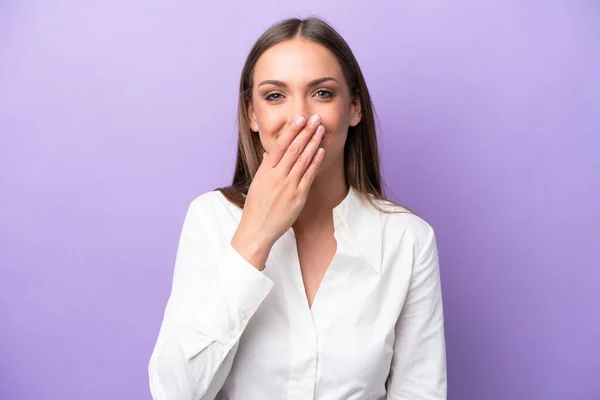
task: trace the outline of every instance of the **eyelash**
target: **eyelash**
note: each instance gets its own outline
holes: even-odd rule
[[[328,99],[333,98],[335,94],[331,91],[326,89],[320,89],[315,92],[316,93],[322,92],[326,94],[326,96],[318,96],[324,99]],[[264,98],[266,101],[273,102],[280,100],[282,98],[273,99],[272,96],[277,95],[282,96],[282,94],[278,92],[272,92],[267,94]]]

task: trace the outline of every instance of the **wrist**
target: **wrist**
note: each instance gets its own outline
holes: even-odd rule
[[[230,243],[233,248],[247,261],[260,271],[264,270],[266,261],[270,252],[272,245],[268,241],[255,236],[254,237],[250,237],[240,234],[236,231]]]

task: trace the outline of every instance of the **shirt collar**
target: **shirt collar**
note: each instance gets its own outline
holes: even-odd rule
[[[333,209],[334,213],[345,226],[348,230],[359,248],[362,255],[377,273],[381,275],[382,251],[382,231],[381,220],[379,211],[370,204],[367,199],[363,199],[357,191],[350,187],[347,195],[342,202]]]

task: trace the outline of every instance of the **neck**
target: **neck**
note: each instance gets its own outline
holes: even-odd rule
[[[308,231],[330,225],[333,226],[333,216],[332,211],[334,207],[341,203],[348,193],[348,188],[345,182],[343,160],[340,166],[332,166],[326,170],[322,170],[315,179],[309,191],[305,205],[294,224],[293,225],[294,231]]]

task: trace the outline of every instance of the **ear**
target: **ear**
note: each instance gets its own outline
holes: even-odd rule
[[[247,106],[247,112],[249,124],[250,129],[254,132],[258,132],[259,130],[258,124],[255,111],[251,100],[247,98],[246,102]]]
[[[350,116],[349,126],[355,127],[361,120],[362,118],[361,99],[360,94],[357,93],[351,100],[349,118]]]

